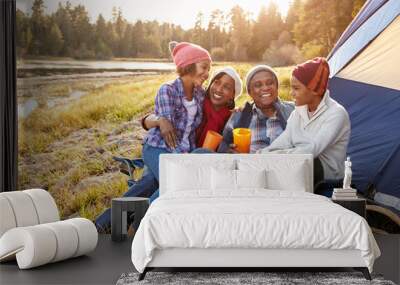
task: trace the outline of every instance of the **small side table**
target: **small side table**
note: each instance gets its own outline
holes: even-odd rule
[[[141,221],[145,214],[149,206],[149,199],[140,197],[123,197],[121,198],[116,198],[112,199],[111,210],[111,235],[112,241],[122,241],[126,239],[127,235],[127,226],[128,212],[134,212],[134,218],[133,227],[137,230]]]
[[[366,201],[364,198],[356,197],[358,198],[346,199],[336,199],[332,198],[332,201],[335,203],[340,205],[345,208],[358,214],[364,218],[366,218]]]

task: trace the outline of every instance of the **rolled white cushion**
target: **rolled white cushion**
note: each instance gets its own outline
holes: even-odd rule
[[[95,249],[97,245],[98,239],[98,233],[96,228],[94,224],[90,220],[83,218],[76,218],[72,219],[66,220],[64,222],[71,224],[76,230],[78,234],[78,247],[74,257],[82,255],[87,253]]]
[[[43,226],[48,228],[53,231],[56,237],[57,247],[56,252],[51,262],[55,262],[73,257],[78,249],[78,234],[74,228],[72,228],[71,224],[64,221],[60,221],[62,222],[57,222],[45,224]]]
[[[22,191],[29,195],[33,202],[39,219],[39,224],[49,223],[59,221],[59,214],[56,203],[51,195],[46,190],[40,189],[31,189],[27,190]]]
[[[14,191],[12,192],[5,192],[1,193],[2,197],[5,197],[9,202],[15,216],[16,224],[17,227],[22,227],[36,225],[39,223],[38,216],[36,209],[32,200],[30,196],[22,191]]]
[[[37,226],[21,227],[15,228],[8,231],[0,238],[0,260],[9,259],[16,254],[17,263],[20,269],[26,269],[42,265],[51,262],[55,255],[57,246],[56,238],[52,230],[41,225],[35,225]]]
[[[26,269],[36,267],[47,263],[54,262],[85,254],[95,249],[98,239],[98,235],[94,224],[89,220],[82,218],[73,219],[46,224],[24,227],[13,228],[5,233],[0,239],[0,261],[8,260],[16,255],[17,262],[20,269]]]
[[[4,196],[0,195],[0,237],[6,232],[11,229],[16,227],[16,221],[13,210],[11,206],[9,201]]]

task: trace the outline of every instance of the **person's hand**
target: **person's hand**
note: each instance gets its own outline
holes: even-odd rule
[[[165,141],[168,147],[172,148],[172,149],[176,148],[177,144],[177,138],[175,129],[171,122],[167,119],[163,117],[160,117],[159,120],[159,126],[161,134],[161,135]]]
[[[236,149],[238,147],[234,144],[229,144],[229,148],[228,148],[227,152],[230,153],[234,154],[239,153]]]

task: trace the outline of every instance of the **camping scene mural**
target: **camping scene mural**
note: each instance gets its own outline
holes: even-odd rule
[[[400,38],[400,2],[396,0],[328,0],[202,1],[154,0],[150,6],[148,1],[42,0],[17,0],[17,83],[19,131],[18,135],[19,161],[19,189],[40,188],[48,190],[55,199],[63,218],[79,215],[93,220],[109,206],[112,198],[120,197],[132,187],[142,175],[142,142],[147,132],[142,125],[142,118],[153,111],[156,94],[162,84],[177,77],[169,45],[171,41],[193,43],[207,49],[212,59],[210,76],[214,70],[228,65],[234,67],[243,81],[247,72],[257,64],[267,64],[276,71],[279,81],[279,98],[291,102],[290,77],[295,65],[316,57],[325,57],[329,63],[330,73],[329,89],[332,97],[346,108],[351,120],[351,136],[347,154],[352,160],[352,186],[368,200],[368,221],[376,231],[400,233],[400,117],[397,111],[400,107],[400,83],[396,67],[400,65],[400,41],[392,40]],[[238,110],[251,100],[244,83],[242,94],[235,99],[234,104]],[[326,181],[323,192],[335,187],[337,181]]]

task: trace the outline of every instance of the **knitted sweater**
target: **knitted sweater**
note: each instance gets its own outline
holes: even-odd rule
[[[346,158],[347,145],[349,141],[351,128],[349,116],[344,107],[334,100],[330,98],[328,89],[322,100],[311,118],[309,118],[307,105],[296,107],[295,110],[288,119],[286,130],[268,147],[262,150],[261,153],[271,152],[286,153],[308,153],[319,158],[323,167],[325,179],[338,179],[343,177],[344,173],[344,162]]]

